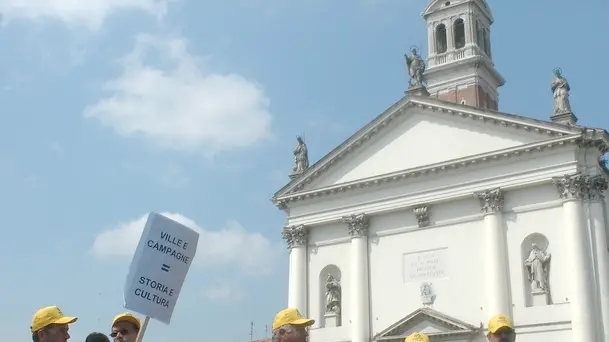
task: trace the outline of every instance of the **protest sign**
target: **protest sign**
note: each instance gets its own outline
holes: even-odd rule
[[[153,212],[149,216],[131,263],[124,291],[125,308],[146,315],[146,320],[153,318],[169,325],[182,286],[196,252],[199,236],[197,232],[164,216]]]

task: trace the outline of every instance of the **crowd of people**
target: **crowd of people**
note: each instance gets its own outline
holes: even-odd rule
[[[56,306],[50,306],[38,310],[33,316],[31,328],[33,342],[66,342],[70,338],[69,325],[77,321],[77,317],[64,315],[62,311]],[[304,318],[296,308],[287,308],[277,314],[272,325],[272,342],[308,342],[308,328],[316,322],[312,319]],[[140,319],[130,313],[121,313],[114,318],[111,325],[111,331],[109,335],[97,332],[93,332],[87,336],[85,342],[110,342],[109,337],[113,338],[113,342],[135,342],[141,327]],[[488,323],[487,338],[489,342],[514,342],[516,335],[511,318],[505,315],[498,315],[491,318]],[[429,336],[422,332],[415,332],[405,338],[404,342],[430,342]]]
[[[31,327],[32,338],[33,342],[66,342],[70,338],[69,329],[69,325],[77,321],[77,317],[64,315],[62,311],[56,306],[49,306],[38,310],[34,315],[32,320]],[[140,320],[134,315],[130,313],[123,313],[116,316],[111,323],[111,334],[107,334],[96,332],[90,333],[86,338],[85,342],[110,342],[109,336],[116,342],[135,342],[141,327]]]
[[[308,328],[316,322],[312,319],[304,318],[297,309],[289,308],[281,311],[277,314],[273,322],[272,329],[272,342],[306,342],[308,337]],[[512,319],[506,315],[501,314],[493,317],[489,320],[486,336],[489,342],[515,342],[516,335]],[[403,342],[430,342],[430,337],[426,334],[422,332],[415,332],[405,338]]]

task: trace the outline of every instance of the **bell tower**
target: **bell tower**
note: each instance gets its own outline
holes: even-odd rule
[[[427,89],[431,96],[443,100],[491,110],[498,110],[498,88],[506,82],[495,68],[492,59],[490,28],[493,22],[492,14],[486,0],[432,0],[423,13],[423,17],[427,23],[428,41],[427,69],[424,75],[427,82]]]

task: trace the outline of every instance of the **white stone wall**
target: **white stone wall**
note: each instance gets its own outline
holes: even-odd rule
[[[474,325],[486,324],[484,264],[484,225],[479,204],[473,197],[430,206],[431,226],[419,228],[411,210],[407,209],[373,217],[370,223],[369,244],[371,336],[375,335],[422,306],[420,296],[420,284],[424,281],[432,282],[436,297],[433,309]],[[509,273],[515,325],[523,326],[519,341],[533,341],[540,338],[557,341],[570,341],[569,274],[566,260],[569,256],[565,251],[561,202],[553,185],[547,184],[507,192],[505,196],[504,222],[506,230],[509,269],[496,271]],[[336,223],[313,228],[309,234],[308,295],[309,316],[318,321],[311,331],[312,342],[348,341],[350,337],[349,323],[351,311],[350,294],[350,242],[345,224]],[[543,234],[550,242],[548,249],[552,254],[552,267],[550,277],[553,305],[527,307],[526,299],[528,282],[525,278],[521,248],[523,240],[532,233]],[[324,296],[322,268],[332,264],[340,269],[343,295],[342,326],[322,329]],[[439,276],[420,276],[413,280],[405,261],[406,255],[440,249],[440,261],[436,265]],[[541,335],[533,331],[565,329]],[[526,328],[526,326],[541,325],[546,327]]]

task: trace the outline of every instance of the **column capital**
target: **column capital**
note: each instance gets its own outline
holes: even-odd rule
[[[354,237],[366,236],[368,232],[369,224],[369,218],[365,213],[360,213],[342,217],[342,222],[347,224],[348,231],[351,236]]]
[[[581,174],[578,173],[574,174],[569,174],[559,177],[553,177],[552,182],[556,187],[559,196],[563,201],[575,199],[580,200],[584,199],[588,191],[587,187],[587,183],[586,177]]]
[[[586,177],[586,181],[587,199],[594,201],[599,201],[604,199],[604,192],[609,188],[609,183],[603,174],[594,175]]]
[[[479,200],[481,208],[481,212],[486,213],[490,213],[501,212],[503,208],[504,204],[504,191],[498,187],[494,189],[490,189],[479,192],[474,193],[474,197]]]
[[[284,227],[281,234],[284,240],[286,241],[288,249],[293,249],[291,248],[305,246],[307,242],[308,234],[308,230],[306,226],[302,225],[295,226],[290,226]]]

